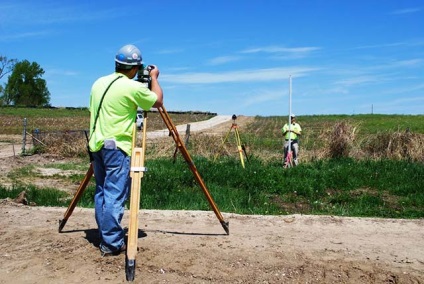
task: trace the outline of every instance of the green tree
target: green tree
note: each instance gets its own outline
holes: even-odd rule
[[[8,105],[23,106],[48,106],[50,102],[50,92],[48,91],[46,81],[40,77],[44,74],[44,70],[35,62],[30,63],[28,60],[24,60],[15,64],[12,72],[3,91],[3,103]]]
[[[17,61],[16,59],[6,59],[8,58],[0,55],[0,79],[4,76],[9,73],[13,71],[14,66]]]
[[[0,55],[0,80],[7,74],[11,72],[12,72],[13,69],[15,64],[18,61],[15,59],[7,59],[7,57],[3,56]],[[3,98],[4,88],[1,84],[0,86],[0,105],[3,105]]]

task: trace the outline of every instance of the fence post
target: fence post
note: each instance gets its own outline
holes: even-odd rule
[[[185,145],[186,146],[188,146],[190,135],[190,124],[187,124],[186,132]]]
[[[22,148],[22,154],[24,155],[26,151],[25,149],[26,141],[26,135],[27,131],[26,133],[27,122],[27,118],[24,118],[23,123],[23,133]]]

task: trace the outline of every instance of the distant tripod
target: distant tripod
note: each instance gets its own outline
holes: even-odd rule
[[[283,163],[283,167],[286,168],[290,168],[295,166],[296,164],[293,156],[294,150],[292,146],[292,144],[290,140],[288,148],[283,150],[286,154]]]
[[[243,154],[244,153],[246,159],[248,162],[248,157],[247,155],[245,146],[241,144],[241,141],[238,129],[238,126],[236,122],[237,117],[234,113],[232,117],[233,121],[233,122],[223,141],[221,145],[222,148],[228,139],[230,133],[234,128],[235,137],[237,145],[237,147],[240,157],[241,163],[243,168],[245,168],[245,166]],[[215,161],[218,155],[219,154],[216,154],[214,159]]]

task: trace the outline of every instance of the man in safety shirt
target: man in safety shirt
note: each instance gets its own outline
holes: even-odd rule
[[[163,102],[163,93],[158,81],[159,69],[154,65],[150,72],[151,82],[150,89],[144,84],[133,79],[137,74],[140,68],[144,68],[140,50],[135,46],[130,44],[122,47],[115,56],[115,72],[97,79],[92,86],[90,98],[90,131],[89,148],[93,158],[93,163],[96,186],[94,198],[95,206],[95,217],[99,232],[100,240],[99,247],[102,255],[116,255],[126,250],[125,233],[121,225],[121,221],[124,213],[124,205],[128,197],[131,184],[130,177],[130,159],[132,148],[133,127],[139,107],[145,110],[162,106]]]
[[[293,157],[294,165],[298,164],[299,143],[298,139],[301,134],[301,126],[296,122],[296,118],[294,114],[291,114],[290,118],[291,122],[291,126],[287,123],[283,126],[282,131],[283,135],[285,139],[284,146],[284,163],[286,163],[288,152],[289,147],[289,143],[291,143],[291,149]]]

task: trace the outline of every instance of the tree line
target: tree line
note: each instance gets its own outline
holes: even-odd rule
[[[47,87],[47,83],[42,77],[45,72],[38,63],[25,60],[19,61],[16,59],[8,59],[7,57],[0,55],[0,81],[4,76],[9,75],[6,82],[2,85],[0,85],[0,106],[6,106],[45,107],[50,106],[50,93]]]

